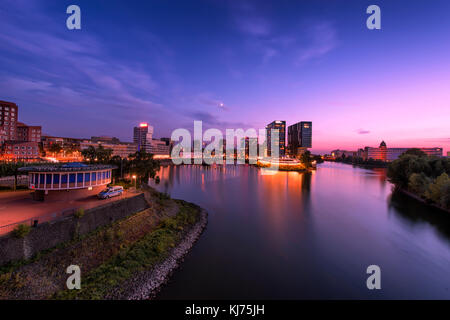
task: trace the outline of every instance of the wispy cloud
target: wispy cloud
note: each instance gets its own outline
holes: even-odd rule
[[[267,18],[258,11],[257,6],[250,2],[246,1],[241,1],[237,2],[232,2],[232,8],[234,21],[237,28],[239,30],[245,34],[253,36],[268,36],[271,32],[271,24]]]
[[[332,23],[327,21],[318,22],[312,23],[306,28],[306,39],[305,43],[298,52],[297,65],[300,65],[312,59],[318,58],[326,54],[332,50],[337,47],[338,43],[337,33]]]
[[[368,134],[371,132],[368,130],[362,129],[358,129],[355,131],[359,134]]]

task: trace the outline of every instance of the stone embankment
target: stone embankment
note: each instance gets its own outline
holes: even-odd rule
[[[114,290],[105,299],[135,300],[150,299],[154,298],[164,285],[170,278],[173,273],[180,265],[184,260],[184,258],[189,252],[201,235],[207,224],[207,212],[202,209],[199,221],[195,224],[183,235],[182,239],[169,253],[167,258],[162,262],[156,265],[150,270],[145,271],[138,274],[124,284]]]

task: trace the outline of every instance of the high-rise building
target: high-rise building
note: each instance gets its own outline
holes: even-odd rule
[[[18,107],[15,103],[3,101],[0,100],[0,145],[6,141],[12,141],[17,139],[17,134],[16,130],[18,117]]]
[[[292,156],[296,156],[304,152],[308,148],[312,147],[312,121],[302,121],[288,127],[288,148],[289,152]]]
[[[171,148],[171,144],[165,139],[163,140],[153,139],[154,128],[147,123],[141,123],[139,126],[134,128],[134,134],[133,141],[137,147],[137,151],[144,150],[148,153],[151,153],[155,155],[162,156],[160,155],[169,156]]]
[[[286,134],[286,122],[284,121],[276,120],[266,126],[266,136],[267,154],[268,156],[272,156],[271,152],[272,150],[271,139],[271,135],[273,130],[278,130],[279,137],[278,138],[276,142],[275,140],[276,145],[274,146],[273,146],[275,151],[277,147],[279,151],[279,156],[285,156],[286,152],[285,140]]]
[[[140,123],[139,127],[134,127],[134,131],[133,140],[137,147],[137,151],[143,150],[147,151],[151,144],[151,143],[153,136],[153,127],[151,126],[147,123]]]

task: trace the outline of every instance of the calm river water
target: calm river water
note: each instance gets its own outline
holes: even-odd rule
[[[445,213],[432,209],[402,195],[392,195],[391,184],[386,181],[384,169],[369,170],[336,163],[323,163],[314,173],[279,172],[275,175],[262,175],[258,168],[243,165],[210,167],[202,166],[179,166],[163,167],[160,172],[161,182],[156,188],[178,198],[199,204],[209,212],[209,225],[170,283],[160,292],[159,299],[313,299],[368,298],[400,299],[409,298],[450,298],[450,220]],[[381,267],[381,290],[367,290],[367,267],[373,264]]]

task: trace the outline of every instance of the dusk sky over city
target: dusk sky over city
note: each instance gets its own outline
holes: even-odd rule
[[[450,34],[450,1],[414,1],[279,1],[270,3],[263,1],[95,1],[57,1],[3,0],[0,4],[0,91],[2,100],[13,101],[20,107],[19,120],[30,125],[42,125],[43,134],[76,137],[103,135],[115,136],[125,141],[132,141],[132,129],[139,122],[146,121],[153,125],[157,137],[169,136],[175,128],[193,129],[193,120],[202,120],[205,128],[262,128],[274,120],[286,120],[287,126],[299,121],[313,121],[313,152],[324,153],[336,148],[354,150],[366,146],[377,146],[384,139],[389,147],[443,147],[445,153],[450,150]],[[380,5],[382,15],[382,30],[368,30],[366,26],[366,7],[371,4]],[[81,7],[82,29],[74,31],[66,28],[66,9],[72,3]]]

